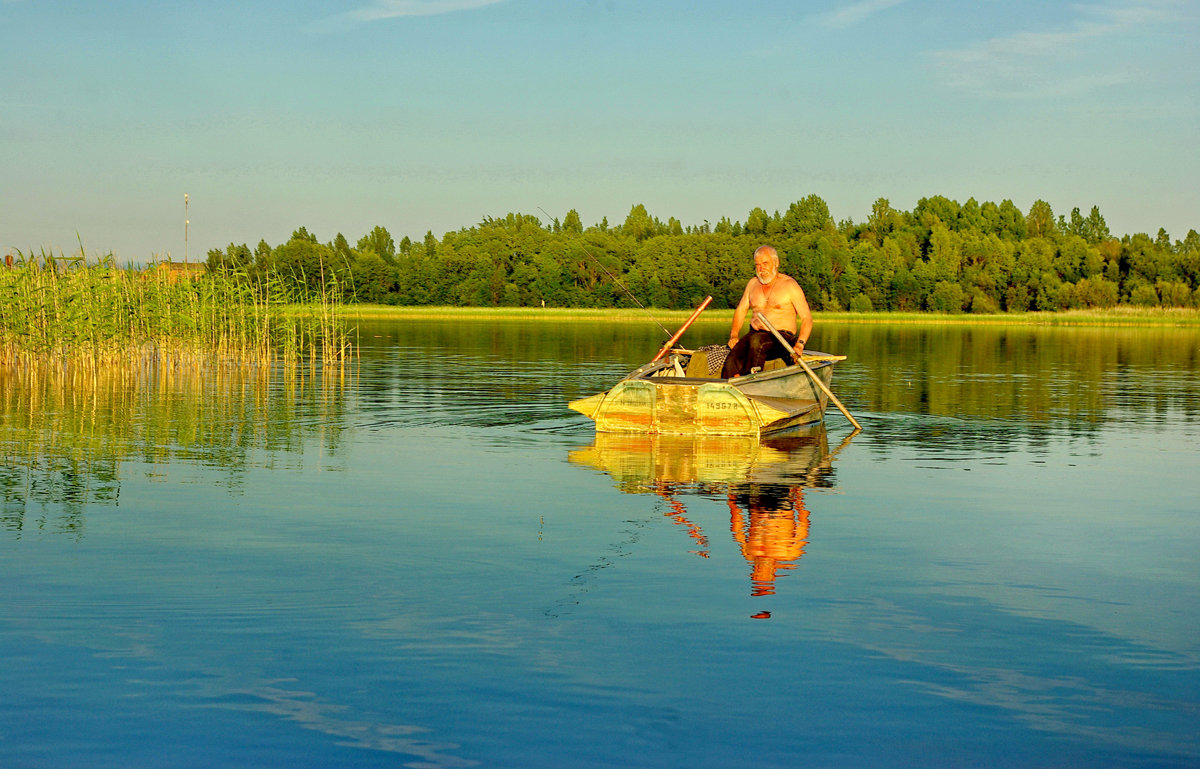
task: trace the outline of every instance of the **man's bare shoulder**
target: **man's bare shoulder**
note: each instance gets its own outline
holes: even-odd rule
[[[789,291],[798,291],[803,295],[803,289],[795,279],[788,275],[781,273],[779,277],[783,279]]]

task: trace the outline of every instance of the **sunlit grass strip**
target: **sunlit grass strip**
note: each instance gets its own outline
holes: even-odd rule
[[[694,310],[676,310],[651,308],[647,311],[624,308],[614,309],[602,308],[468,307],[401,306],[348,304],[334,308],[334,315],[355,319],[429,319],[444,318],[456,320],[539,319],[555,322],[566,320],[597,321],[612,323],[651,323],[655,320],[663,322],[676,320],[685,321]],[[731,318],[732,310],[707,310],[701,318],[718,317]]]
[[[346,325],[331,309],[338,295],[336,285],[319,302],[319,313],[293,313],[284,309],[298,298],[289,293],[288,282],[272,278],[254,279],[245,274],[221,272],[179,276],[153,265],[149,270],[120,269],[108,258],[90,264],[84,257],[19,256],[12,268],[0,268],[0,365],[21,365],[58,357],[101,364],[132,356],[179,362],[207,357],[265,364],[277,360],[345,361],[354,351]]]
[[[879,312],[861,313],[820,311],[816,315],[820,321],[883,324],[1021,325],[1084,326],[1200,326],[1200,308],[1144,308],[1118,307],[1104,310],[982,314],[945,314],[926,312]],[[608,323],[630,323],[685,321],[692,310],[667,310],[651,308],[648,313],[637,309],[504,307],[490,308],[466,307],[402,307],[378,305],[344,305],[334,309],[334,315],[362,319],[423,319],[440,318],[459,320],[529,319],[554,322],[573,321],[602,321]],[[732,309],[708,309],[700,321],[732,320]]]
[[[1200,310],[1192,308],[1149,308],[1116,307],[1107,309],[1095,309],[1040,312],[981,314],[903,313],[890,312],[875,313],[821,312],[818,316],[824,320],[855,323],[902,324],[1039,326],[1141,326],[1145,327],[1178,326],[1200,327]]]

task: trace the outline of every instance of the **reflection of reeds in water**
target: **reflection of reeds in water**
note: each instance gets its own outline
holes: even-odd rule
[[[55,258],[44,254],[39,258],[20,257],[12,267],[0,267],[0,366],[20,366],[55,358],[69,358],[74,365],[104,366],[116,361],[162,361],[190,363],[201,357],[261,363],[277,360],[344,361],[352,351],[349,332],[333,311],[333,298],[341,295],[339,286],[332,286],[302,312],[286,308],[297,299],[282,281],[269,277],[260,279],[236,272],[180,271],[165,263],[146,270],[120,269],[108,259],[89,264],[84,256]]]
[[[145,463],[147,478],[166,477],[168,463],[193,462],[224,471],[225,482],[233,491],[241,484],[245,471],[257,463],[277,466],[279,454],[298,456],[307,441],[320,440],[323,457],[336,456],[340,448],[344,388],[353,373],[347,367],[283,364],[256,366],[199,359],[166,365],[146,360],[112,362],[101,367],[41,363],[0,369],[0,526],[15,532],[43,529],[82,534],[83,514],[88,504],[115,504],[119,497],[123,462]]]

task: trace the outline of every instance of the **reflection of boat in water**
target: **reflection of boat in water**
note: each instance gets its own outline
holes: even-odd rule
[[[573,463],[589,466],[613,476],[623,491],[657,493],[665,485],[772,483],[807,486],[831,486],[831,458],[824,424],[817,424],[785,436],[762,439],[746,436],[597,433],[591,445],[569,452],[568,460]]]
[[[831,454],[824,425],[819,423],[787,436],[760,440],[752,437],[597,433],[592,444],[569,452],[568,459],[573,463],[588,466],[611,475],[623,492],[655,494],[667,502],[669,512],[663,513],[685,529],[700,548],[691,552],[706,558],[711,556],[710,540],[685,507],[683,497],[723,495],[728,505],[731,536],[751,568],[752,595],[772,595],[778,572],[794,568],[808,543],[809,515],[803,500],[804,489],[833,486],[832,460],[854,433]]]
[[[677,351],[668,357],[639,367],[606,392],[569,402],[569,407],[595,420],[597,432],[765,436],[822,421],[829,397],[799,364],[787,365],[781,360],[770,360],[761,372],[728,379],[714,378],[705,351]],[[845,357],[805,351],[803,360],[828,389],[834,364]]]

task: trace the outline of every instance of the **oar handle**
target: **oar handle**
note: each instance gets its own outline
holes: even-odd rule
[[[679,330],[675,333],[652,360],[651,363],[656,362],[664,357],[671,348],[712,301],[712,296],[708,296],[692,314]]]
[[[837,407],[856,429],[861,430],[861,426],[823,381],[811,368],[786,340],[767,318],[763,313],[756,311],[755,316],[764,327],[771,332],[782,345],[790,351],[795,362],[803,368],[813,381]]]

